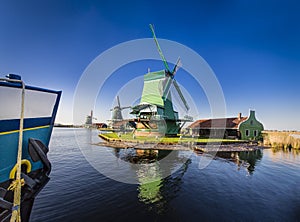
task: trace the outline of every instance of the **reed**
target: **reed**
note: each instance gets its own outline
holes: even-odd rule
[[[294,131],[264,131],[263,133],[263,137],[264,145],[266,146],[270,146],[276,148],[291,148],[300,149],[300,132]]]

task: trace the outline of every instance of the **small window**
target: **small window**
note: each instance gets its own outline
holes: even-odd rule
[[[250,123],[250,125],[253,125],[253,120],[251,120]]]
[[[249,130],[247,128],[245,131],[246,136],[248,137],[249,135]]]
[[[254,137],[257,137],[258,133],[258,131],[256,130],[254,130]]]

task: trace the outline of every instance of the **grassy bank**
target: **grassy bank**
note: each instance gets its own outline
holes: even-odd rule
[[[264,131],[263,133],[263,137],[264,145],[266,146],[270,146],[276,148],[289,148],[300,149],[300,132],[292,131]]]
[[[245,141],[230,139],[216,139],[202,138],[182,137],[164,137],[160,138],[150,137],[137,137],[135,136],[131,133],[124,134],[110,133],[106,133],[104,134],[99,134],[100,137],[105,140],[110,142],[111,141],[129,142],[140,143],[159,143],[166,144],[187,143],[191,142],[198,143],[221,143],[223,144],[236,143],[247,142]]]

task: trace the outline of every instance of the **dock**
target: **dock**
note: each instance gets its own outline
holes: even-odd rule
[[[220,152],[236,152],[253,151],[264,148],[266,147],[260,146],[255,143],[247,143],[243,142],[239,143],[225,143],[225,144],[213,142],[204,144],[205,143],[197,143],[193,142],[183,143],[165,143],[159,142],[135,141],[126,141],[118,139],[112,140],[107,140],[94,144],[103,147],[107,147],[123,149],[127,149],[132,148],[132,149],[153,150],[165,150],[188,151],[195,151],[207,153]]]
[[[147,150],[145,149],[154,150],[175,150],[188,151],[193,150],[193,147],[191,146],[180,144],[173,144],[153,143],[147,143],[133,142],[113,141],[109,142],[105,141],[106,142],[100,142],[96,144],[93,145],[116,148],[126,149],[131,148],[136,149],[140,149]]]
[[[225,152],[240,152],[251,151],[255,151],[259,149],[263,149],[267,147],[265,147],[256,145],[246,144],[242,143],[244,144],[234,144],[230,145],[226,144],[227,145],[222,144],[218,146],[213,145],[201,146],[195,146],[193,150],[198,151],[206,153]]]

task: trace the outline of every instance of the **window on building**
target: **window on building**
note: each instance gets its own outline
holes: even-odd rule
[[[247,128],[245,131],[245,134],[248,138],[249,134],[249,130]]]
[[[256,130],[254,130],[254,136],[255,138],[258,134],[258,131]]]
[[[253,120],[251,120],[250,123],[250,125],[253,125]]]

